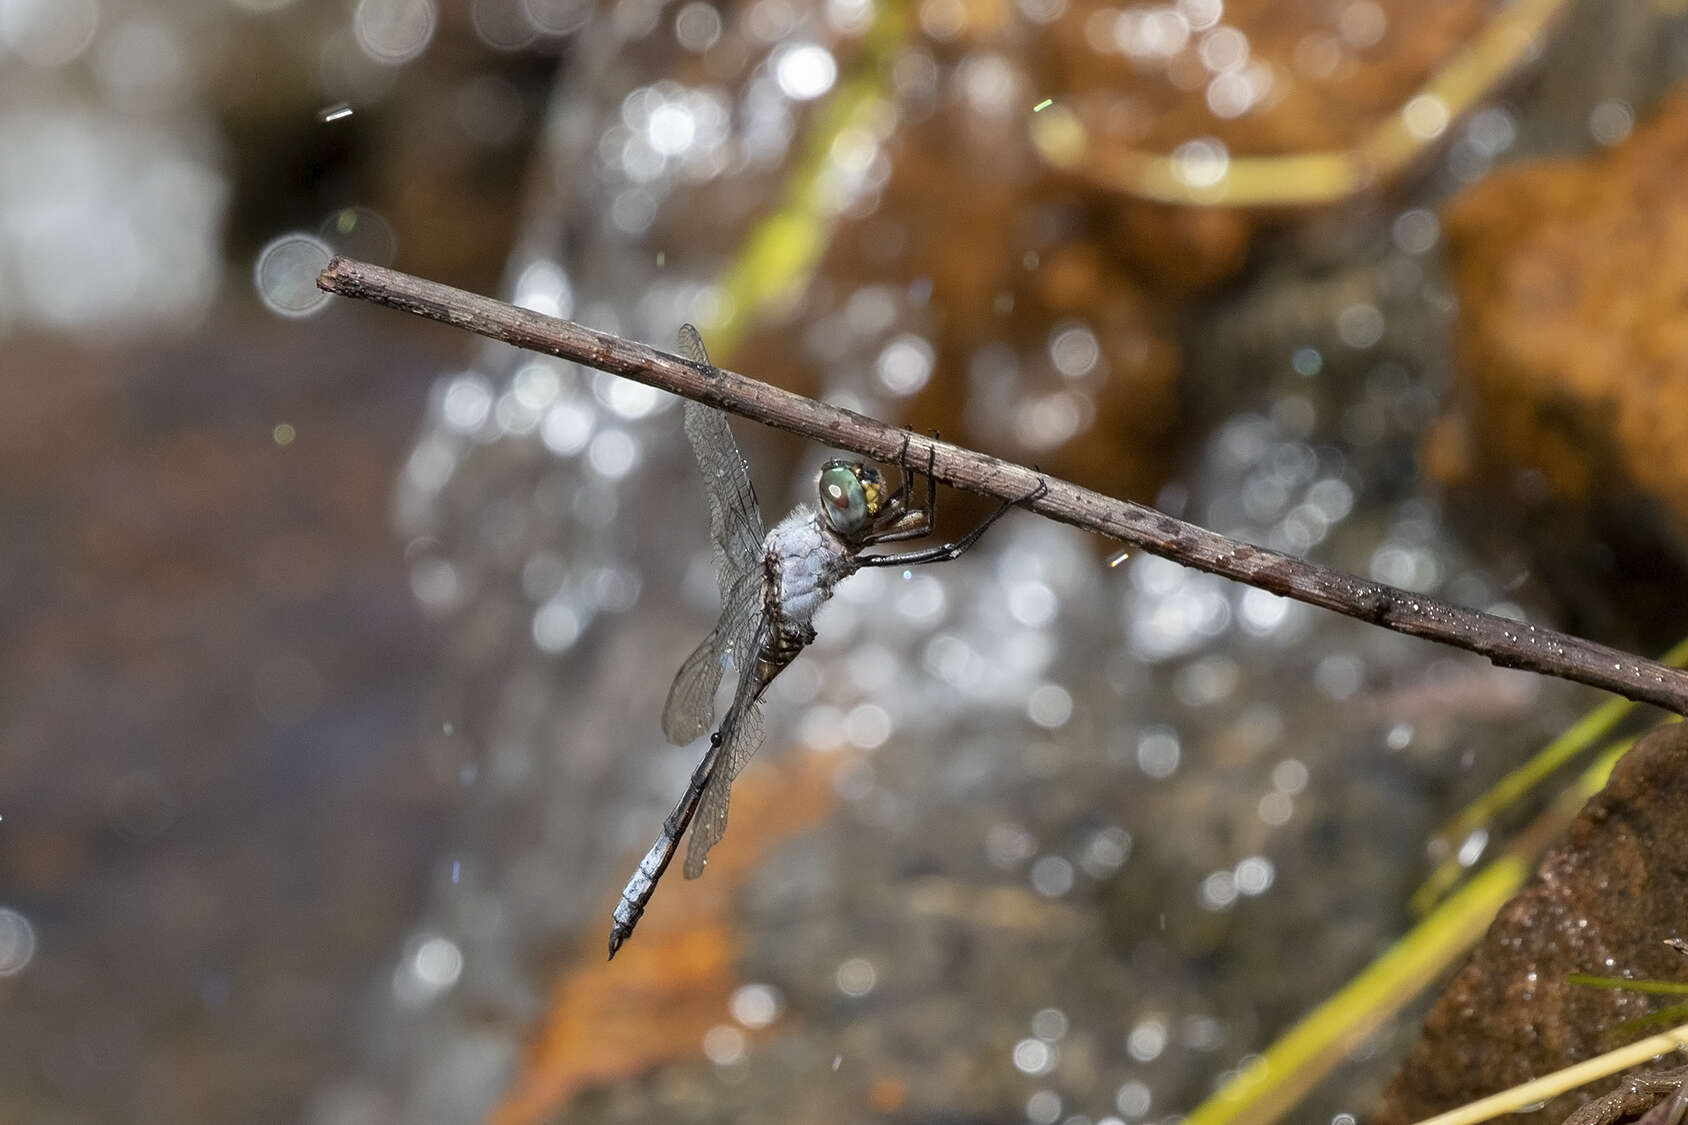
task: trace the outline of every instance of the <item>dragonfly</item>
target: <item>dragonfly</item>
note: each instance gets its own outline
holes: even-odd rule
[[[622,893],[613,915],[608,954],[612,959],[636,927],[689,826],[691,831],[683,873],[695,879],[726,830],[731,784],[764,741],[762,697],[769,684],[816,636],[812,618],[840,581],[864,567],[902,567],[951,560],[968,550],[1012,507],[1034,500],[1047,489],[1043,482],[1022,498],[1002,504],[962,538],[942,545],[891,553],[867,553],[871,547],[929,537],[936,527],[936,494],[930,449],[924,474],[909,471],[906,440],[896,488],[872,464],[839,458],[825,462],[817,476],[817,504],[801,504],[771,530],[766,530],[745,461],[721,411],[689,399],[684,407],[684,428],[701,471],[709,506],[711,550],[721,601],[719,620],[682,665],[669,690],[662,717],[663,733],[672,745],[687,746],[714,725],[716,695],[729,666],[737,677],[732,700],[680,799]],[[688,323],[678,330],[678,352],[706,375],[716,374],[697,329]],[[911,476],[924,476],[924,499],[918,506],[911,504]]]

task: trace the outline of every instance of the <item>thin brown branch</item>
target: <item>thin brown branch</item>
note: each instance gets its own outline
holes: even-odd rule
[[[1132,502],[1113,498],[1020,465],[880,422],[725,370],[707,371],[646,345],[368,263],[336,257],[318,278],[320,288],[451,324],[518,347],[577,362],[886,463],[904,456],[914,464],[931,464],[933,475],[945,484],[1007,501],[1027,497],[1042,480],[1048,488],[1025,506],[1046,517],[1122,541],[1136,549],[1401,632],[1476,652],[1494,663],[1580,682],[1688,715],[1688,673],[1570,635],[1501,618],[1312,564],[1282,553],[1246,544]]]

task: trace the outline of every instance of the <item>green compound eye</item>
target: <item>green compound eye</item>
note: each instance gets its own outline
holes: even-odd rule
[[[847,538],[852,538],[867,530],[871,516],[867,493],[858,473],[859,467],[843,461],[830,461],[822,469],[817,483],[822,510],[829,525],[839,534]]]

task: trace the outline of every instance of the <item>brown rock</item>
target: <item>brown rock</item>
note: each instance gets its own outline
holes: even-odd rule
[[[1038,41],[1034,58],[1038,92],[1060,104],[1058,113],[1040,121],[1040,145],[1052,161],[1112,194],[1118,211],[1112,235],[1125,258],[1169,285],[1185,291],[1210,290],[1238,272],[1262,212],[1204,206],[1172,211],[1152,198],[1211,204],[1215,201],[1168,186],[1150,166],[1196,138],[1217,143],[1229,157],[1310,158],[1252,171],[1246,189],[1233,180],[1228,189],[1268,208],[1331,200],[1362,188],[1373,172],[1387,177],[1416,162],[1412,146],[1397,155],[1378,139],[1409,99],[1459,52],[1470,47],[1495,11],[1481,0],[1424,5],[1401,0],[1344,4],[1236,0],[1223,6],[1215,23],[1192,28],[1173,8],[1120,8],[1102,0],[1073,0]],[[1516,44],[1496,40],[1489,53],[1516,52]],[[1487,61],[1506,71],[1517,59],[1497,56]]]
[[[840,221],[805,295],[802,324],[847,323],[850,300],[873,289],[895,295],[896,322],[871,334],[847,333],[847,351],[819,360],[790,323],[763,320],[722,363],[824,394],[832,378],[870,373],[887,337],[911,331],[931,344],[931,379],[908,406],[909,423],[1116,494],[1151,495],[1162,478],[1177,417],[1175,386],[1180,364],[1176,302],[1164,296],[1110,244],[1110,218],[1094,206],[1094,192],[1048,172],[1032,153],[1021,124],[956,99],[900,129],[885,146],[890,172],[875,209]],[[1064,331],[1084,336],[1075,349],[1090,356],[1060,367],[1052,352]],[[1244,241],[1225,242],[1232,269],[1241,264]]]
[[[1505,906],[1478,949],[1437,1000],[1373,1122],[1377,1125],[1403,1125],[1588,1058],[1638,1036],[1618,1026],[1649,1011],[1648,998],[1636,993],[1571,985],[1566,976],[1576,973],[1675,980],[1684,974],[1683,957],[1664,942],[1688,933],[1688,824],[1681,812],[1688,804],[1688,727],[1673,725],[1650,734],[1618,763],[1606,788],[1589,802],[1571,826],[1566,842],[1549,854],[1530,883]],[[1537,1113],[1508,1120],[1558,1123],[1580,1103],[1616,1084],[1611,1080],[1552,1100]]]
[[[0,405],[0,499],[11,531],[0,548],[7,593],[0,619],[8,641],[0,660],[0,882],[6,903],[38,927],[40,956],[3,984],[6,1018],[0,1022],[0,1121],[245,1121],[306,1116],[309,1092],[354,1055],[372,980],[416,921],[426,871],[460,787],[423,766],[414,745],[431,659],[401,553],[381,515],[422,404],[414,371],[437,369],[462,347],[449,337],[330,309],[304,329],[232,299],[218,304],[199,333],[181,342],[136,340],[106,352],[22,335],[9,338]],[[273,428],[284,420],[297,431],[290,445],[277,444]]]
[[[595,929],[589,946],[559,975],[547,1012],[516,1080],[490,1118],[492,1125],[533,1125],[552,1120],[577,1092],[595,1086],[608,1086],[664,1064],[693,1059],[704,1034],[721,1022],[734,987],[742,938],[732,906],[739,885],[760,859],[790,835],[804,831],[828,816],[836,795],[831,781],[837,763],[823,755],[802,755],[755,763],[734,786],[734,818],[758,825],[757,833],[730,833],[710,855],[709,879],[683,880],[672,874],[662,888],[661,909],[654,909],[613,963],[605,959]]]
[[[1443,224],[1462,312],[1458,332],[1465,426],[1473,437],[1468,457],[1451,462],[1472,477],[1486,470],[1534,470],[1526,480],[1543,480],[1555,501],[1573,507],[1641,495],[1679,551],[1688,541],[1688,392],[1688,193],[1688,87],[1683,87],[1624,145],[1589,160],[1545,162],[1500,172],[1461,195],[1446,211]]]
[[[1233,153],[1265,155],[1353,147],[1392,114],[1493,16],[1493,5],[1484,0],[1452,0],[1432,6],[1408,0],[1333,5],[1322,0],[1229,0],[1214,28],[1180,32],[1175,19],[1170,32],[1181,48],[1168,59],[1149,44],[1167,44],[1167,32],[1146,28],[1132,34],[1129,20],[1166,18],[1139,8],[1124,15],[1101,0],[1074,0],[1040,41],[1040,92],[1072,104],[1088,124],[1129,143],[1164,152],[1195,136],[1215,136]],[[1200,56],[1204,38],[1221,27],[1240,33],[1246,46],[1245,67],[1258,66],[1249,79],[1263,81],[1264,95],[1249,111],[1226,117],[1215,112],[1206,91],[1213,72]],[[1123,28],[1130,47],[1123,51],[1116,46]],[[1106,50],[1095,45],[1105,33]]]
[[[922,8],[923,43],[946,65],[960,43],[972,51],[929,97],[903,92],[904,116],[885,142],[886,180],[873,199],[845,211],[804,294],[803,324],[832,321],[867,286],[899,294],[899,331],[914,330],[934,347],[932,378],[911,409],[913,423],[1116,493],[1143,495],[1157,485],[1176,415],[1174,385],[1182,363],[1175,325],[1189,299],[1234,278],[1246,263],[1259,215],[1218,207],[1178,207],[1125,197],[1093,175],[1054,172],[1028,143],[1029,109],[1048,97],[1081,122],[1093,144],[1167,154],[1191,138],[1214,137],[1236,156],[1347,150],[1365,141],[1494,14],[1487,0],[1462,0],[1428,7],[1399,0],[1333,6],[1321,0],[1234,0],[1213,27],[1187,28],[1174,58],[1121,50],[1116,32],[1150,10],[1075,0],[1043,27],[1001,0]],[[752,372],[778,372],[787,385],[824,391],[837,374],[871,366],[879,341],[855,340],[861,356],[833,348],[818,364],[786,325],[764,318],[722,361]],[[1215,73],[1201,57],[1202,41],[1218,36],[1261,93],[1249,111],[1225,116],[1207,89]],[[1098,361],[1077,375],[1051,364],[1050,343],[1074,325],[1095,334]],[[1166,5],[1154,19],[1184,20]]]

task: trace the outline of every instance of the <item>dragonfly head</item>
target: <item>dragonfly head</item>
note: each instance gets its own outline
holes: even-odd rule
[[[835,459],[824,463],[819,476],[818,488],[822,511],[830,527],[846,540],[855,540],[869,532],[886,513],[887,507],[893,504],[892,494],[881,474],[874,468],[859,461]]]

